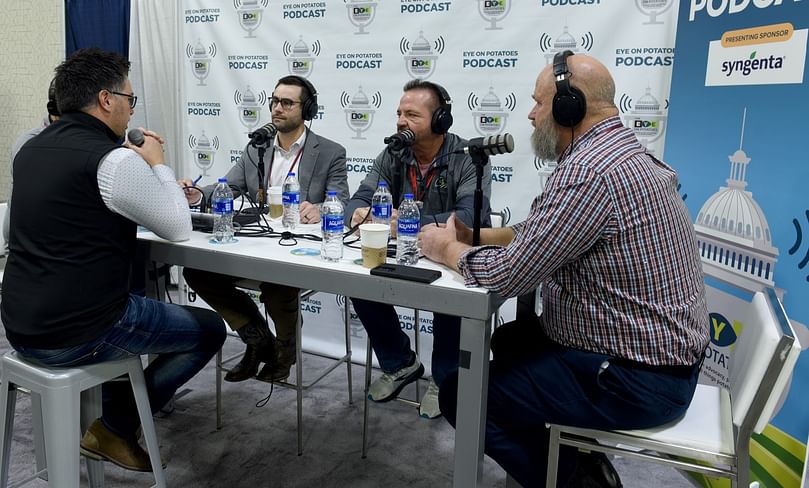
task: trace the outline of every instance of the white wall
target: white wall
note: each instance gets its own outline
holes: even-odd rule
[[[53,68],[64,59],[65,45],[64,15],[63,0],[38,0],[31,2],[3,0],[0,18],[0,45],[4,46],[0,60],[0,145],[0,201],[9,198],[10,168],[9,155],[13,142],[20,133],[40,124],[46,114],[47,90],[53,75]]]

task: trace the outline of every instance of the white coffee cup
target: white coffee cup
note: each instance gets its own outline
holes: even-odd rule
[[[363,266],[367,268],[373,268],[386,262],[387,252],[387,245],[390,229],[388,225],[375,223],[366,223],[359,226],[361,241]]]
[[[278,186],[271,186],[268,190],[268,198],[269,206],[270,218],[274,219],[278,219],[282,217],[283,213],[282,191],[282,187]]]

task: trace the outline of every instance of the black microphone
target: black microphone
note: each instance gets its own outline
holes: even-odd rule
[[[130,143],[134,145],[139,147],[143,145],[145,138],[143,132],[139,129],[133,129],[128,132],[127,137]]]
[[[409,129],[404,129],[404,130],[396,133],[384,139],[384,143],[387,144],[390,149],[396,151],[401,150],[408,146],[412,145],[415,140],[415,133]]]
[[[468,154],[475,151],[480,151],[487,156],[510,153],[514,150],[514,140],[511,134],[507,133],[470,139],[467,146],[460,150],[453,151],[453,154]]]
[[[248,134],[250,140],[250,144],[256,147],[263,147],[268,145],[277,132],[277,127],[271,122]]]

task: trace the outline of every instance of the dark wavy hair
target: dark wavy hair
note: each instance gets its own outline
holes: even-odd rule
[[[59,112],[64,113],[83,111],[91,107],[95,103],[98,92],[102,90],[118,91],[122,90],[130,68],[130,62],[119,54],[95,48],[79,49],[55,69],[54,85]]]

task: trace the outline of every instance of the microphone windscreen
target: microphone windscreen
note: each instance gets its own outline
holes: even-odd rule
[[[145,140],[143,132],[139,129],[133,129],[128,132],[127,137],[130,143],[138,147],[142,146]]]

